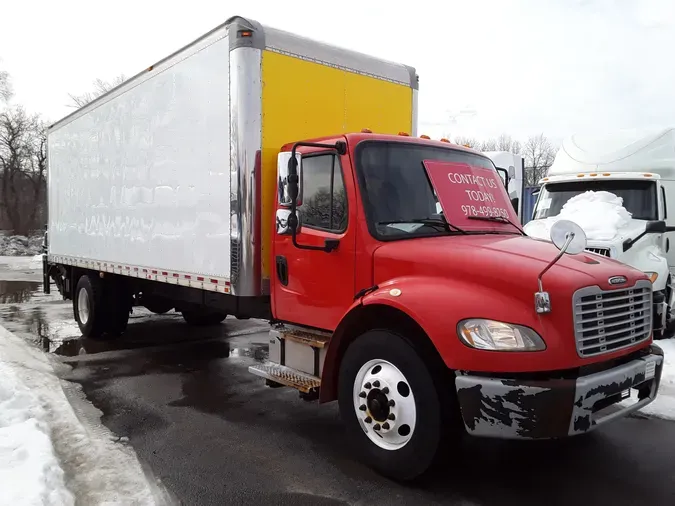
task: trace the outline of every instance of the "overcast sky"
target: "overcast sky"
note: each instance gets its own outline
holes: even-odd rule
[[[14,100],[54,121],[68,113],[68,94],[88,91],[94,78],[110,79],[121,73],[130,77],[234,15],[241,15],[278,28],[416,67],[420,76],[420,133],[473,136],[483,138],[507,132],[519,138],[542,132],[555,140],[576,131],[623,127],[650,127],[675,126],[675,0],[416,0],[412,1],[344,0],[339,2],[251,0],[240,2],[217,0],[160,1],[152,0],[120,0],[101,2],[78,0],[5,0],[0,10],[0,66],[11,73],[16,94]]]

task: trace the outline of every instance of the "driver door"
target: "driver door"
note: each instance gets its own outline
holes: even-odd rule
[[[293,244],[292,236],[283,219],[289,215],[288,204],[281,202],[288,194],[283,187],[285,183],[284,166],[288,157],[280,157],[278,184],[277,221],[273,246],[272,301],[273,314],[276,319],[327,330],[334,330],[353,301],[354,294],[355,246],[355,206],[348,205],[355,199],[355,189],[351,173],[342,169],[350,166],[348,156],[325,150],[319,152],[303,154],[300,163],[300,189],[297,209],[300,225],[295,238],[300,248]],[[303,249],[302,246],[324,246],[326,239],[339,241],[337,248],[331,252]]]

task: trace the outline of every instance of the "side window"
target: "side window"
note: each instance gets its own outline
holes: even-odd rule
[[[302,157],[302,204],[299,208],[302,219],[302,226],[310,227],[335,232],[343,232],[347,225],[347,208],[346,195],[339,158],[333,154]]]

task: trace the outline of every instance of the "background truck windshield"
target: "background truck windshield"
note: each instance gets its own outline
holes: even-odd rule
[[[486,157],[450,148],[433,147],[401,142],[365,141],[358,146],[356,152],[356,166],[370,233],[378,239],[395,239],[405,237],[435,235],[452,233],[437,225],[432,224],[414,223],[422,220],[438,220],[441,224],[444,221],[436,195],[423,166],[423,160],[433,160],[462,163],[494,169],[492,162]]]
[[[534,212],[533,219],[541,219],[558,215],[566,202],[571,198],[587,191],[607,191],[623,199],[623,205],[634,219],[649,220],[657,220],[657,201],[656,184],[652,181],[630,180],[607,180],[596,180],[592,181],[551,183],[543,186]]]

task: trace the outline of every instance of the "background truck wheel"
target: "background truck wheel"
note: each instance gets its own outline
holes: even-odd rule
[[[200,310],[186,310],[181,312],[184,319],[189,325],[196,326],[206,326],[217,325],[226,319],[227,315],[222,313],[214,312],[207,312]]]
[[[83,336],[90,338],[96,338],[102,336],[106,329],[106,317],[103,305],[103,287],[100,278],[84,275],[79,278],[73,299],[73,303],[74,315]]]
[[[363,334],[349,346],[342,361],[339,374],[338,399],[341,417],[345,423],[348,436],[365,462],[382,474],[396,480],[411,480],[423,474],[432,466],[445,436],[443,420],[445,408],[442,404],[450,401],[439,394],[433,378],[427,366],[416,349],[405,339],[391,332],[383,330],[374,330]]]
[[[665,290],[665,299],[667,303],[666,314],[666,323],[664,328],[654,332],[654,339],[657,340],[665,339],[673,337],[675,333],[675,315],[673,312],[675,309],[675,301],[671,278],[669,275]]]

